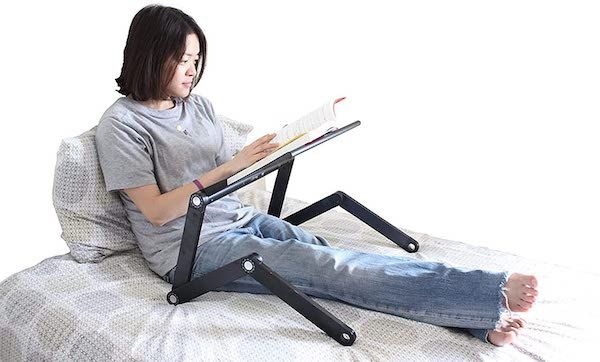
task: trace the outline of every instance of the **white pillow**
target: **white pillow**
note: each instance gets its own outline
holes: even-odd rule
[[[61,238],[65,240],[73,257],[80,263],[97,262],[114,253],[138,248],[137,243],[121,200],[116,191],[107,192],[97,155],[95,140],[96,125],[89,130],[75,137],[63,139],[57,153],[53,189],[53,202],[62,230]],[[236,153],[244,146],[248,134],[254,127],[250,125],[234,121],[222,115],[216,115],[217,120],[222,125],[225,145],[232,155]]]

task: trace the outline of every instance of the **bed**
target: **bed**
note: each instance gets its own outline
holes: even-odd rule
[[[596,340],[598,323],[597,292],[582,287],[600,285],[600,275],[568,267],[532,260],[516,255],[433,236],[396,226],[419,242],[420,248],[416,254],[409,254],[348,213],[333,209],[301,225],[308,230],[329,240],[333,247],[446,262],[456,266],[535,273],[539,281],[540,296],[535,307],[523,316],[529,324],[513,345],[498,347],[483,343],[462,330],[431,325],[356,307],[340,302],[316,298],[317,302],[356,331],[358,337],[352,346],[342,346],[274,295],[223,292],[210,292],[187,303],[175,306],[168,304],[165,297],[172,287],[148,268],[137,246],[120,200],[115,193],[107,193],[95,152],[94,127],[80,135],[62,140],[57,156],[52,200],[70,253],[50,257],[33,266],[12,275],[0,283],[0,361],[92,360],[96,361],[129,360],[245,360],[333,360],[338,361],[389,360],[574,360],[594,357],[592,343]],[[235,192],[242,201],[266,213],[271,194],[263,179]],[[239,151],[252,127],[218,115],[218,121],[222,123],[227,146]],[[285,217],[315,201],[286,197],[281,216]]]

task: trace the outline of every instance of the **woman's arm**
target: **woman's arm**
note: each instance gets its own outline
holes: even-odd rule
[[[162,226],[167,223],[186,214],[188,209],[188,204],[190,196],[198,190],[197,186],[191,181],[182,186],[171,191],[161,194],[157,185],[153,184],[124,190],[149,222],[156,226]],[[207,187],[227,178],[265,157],[279,146],[275,143],[268,143],[276,134],[272,134],[263,136],[241,150],[234,158],[210,171],[202,175],[198,178],[203,186]]]
[[[147,220],[156,226],[161,226],[187,213],[189,199],[192,194],[198,190],[197,186],[192,182],[184,184],[180,187],[168,192],[161,194],[157,185],[153,184],[124,190],[140,210]],[[207,187],[229,177],[234,174],[230,164],[226,163],[202,175],[198,178],[202,185]]]

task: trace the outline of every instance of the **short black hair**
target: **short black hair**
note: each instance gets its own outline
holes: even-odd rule
[[[123,64],[120,76],[115,79],[120,89],[116,91],[127,96],[131,94],[132,98],[138,101],[169,99],[166,88],[174,75],[178,64],[185,52],[187,35],[195,33],[199,39],[201,67],[198,72],[200,62],[196,63],[196,74],[192,82],[190,93],[202,77],[206,62],[206,39],[203,32],[193,18],[176,8],[153,4],[142,8],[134,17],[130,26],[124,52]]]

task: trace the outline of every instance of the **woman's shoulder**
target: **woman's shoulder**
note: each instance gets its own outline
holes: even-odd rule
[[[124,131],[131,133],[138,133],[139,130],[136,124],[131,118],[131,111],[128,107],[126,97],[121,97],[108,107],[99,119],[96,129],[96,139],[100,136],[113,133],[117,130]]]
[[[117,122],[116,123],[130,124],[132,111],[130,103],[127,98],[128,97],[123,96],[114,101],[114,103],[107,108],[100,118],[99,124],[106,122],[111,123]]]

